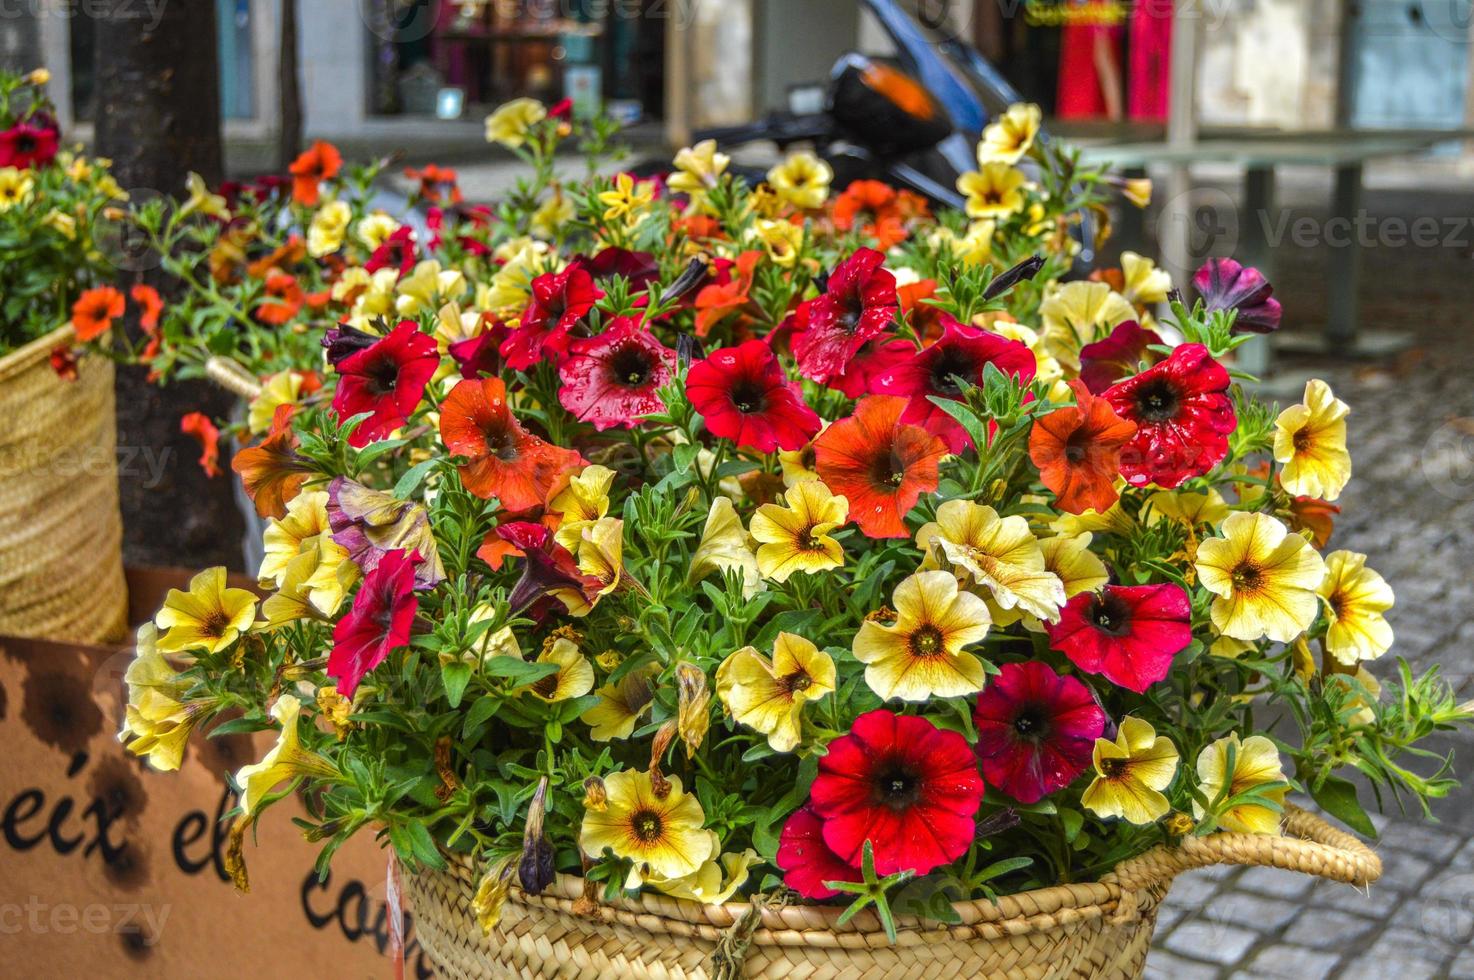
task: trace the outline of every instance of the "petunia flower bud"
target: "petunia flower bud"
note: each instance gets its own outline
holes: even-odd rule
[[[670,792],[671,787],[661,771],[660,761],[665,755],[678,730],[675,722],[668,721],[657,730],[652,743],[652,749],[649,769],[652,782],[653,795],[660,800],[666,799]]]
[[[584,783],[584,797],[583,804],[586,809],[602,812],[607,808],[607,792],[603,780],[596,776],[589,776]]]
[[[544,820],[549,779],[545,776],[540,779],[538,787],[529,805],[529,811],[524,831],[523,849],[518,866],[518,876],[521,886],[530,895],[540,895],[555,878],[554,850],[544,831]]]
[[[685,745],[688,759],[692,757],[703,741],[708,730],[710,722],[709,708],[711,695],[705,673],[695,665],[687,662],[679,665],[676,672],[679,700],[677,724],[678,734]]]
[[[504,905],[513,879],[515,855],[507,855],[489,867],[479,884],[472,902],[472,910],[484,934],[489,934],[499,923]]]

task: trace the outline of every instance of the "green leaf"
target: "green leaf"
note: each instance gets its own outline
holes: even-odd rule
[[[977,448],[987,446],[986,426],[973,409],[963,402],[936,396],[928,396],[928,400],[944,411],[962,425]]]
[[[462,661],[452,661],[442,666],[442,678],[448,702],[451,708],[458,708],[467,685],[472,675],[472,666]]]
[[[496,714],[502,703],[499,699],[488,695],[480,698],[475,701],[467,712],[462,727],[462,737],[469,740],[473,732],[490,719]]]
[[[1354,831],[1368,838],[1377,838],[1377,831],[1358,801],[1356,786],[1348,780],[1334,775],[1329,775],[1320,787],[1312,793],[1313,798],[1328,813]]]
[[[428,459],[421,462],[412,467],[397,481],[393,490],[393,496],[402,500],[407,500],[424,478],[433,468],[438,461],[434,459]]]
[[[523,661],[513,656],[498,656],[487,659],[483,668],[485,674],[491,677],[508,679],[517,687],[521,687],[557,673],[560,667],[555,663],[547,662],[540,663]]]

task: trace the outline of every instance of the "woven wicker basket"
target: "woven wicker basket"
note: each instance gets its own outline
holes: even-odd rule
[[[875,916],[863,913],[841,927],[834,923],[840,911],[831,907],[793,906],[765,909],[746,954],[742,977],[814,980],[897,980],[951,977],[980,978],[1128,980],[1142,976],[1159,906],[1177,873],[1214,864],[1273,866],[1363,886],[1381,875],[1381,862],[1364,844],[1305,811],[1288,808],[1282,838],[1226,833],[1185,840],[1179,848],[1160,847],[1122,864],[1102,882],[1056,886],[999,899],[955,904],[962,924],[946,927],[904,919],[897,944],[890,945]],[[582,889],[579,879],[563,877],[539,897],[513,890],[498,928],[484,937],[471,910],[477,871],[463,860],[447,871],[405,876],[419,942],[442,976],[456,980],[527,978],[709,980],[713,950],[747,911],[748,905],[705,906],[649,894],[598,906],[591,916],[573,911]]]
[[[61,380],[49,365],[50,352],[75,340],[69,325],[0,358],[0,510],[0,633],[79,642],[107,642],[123,638],[128,608],[121,553],[122,528],[119,508],[112,362],[101,356],[82,357],[76,381]]]

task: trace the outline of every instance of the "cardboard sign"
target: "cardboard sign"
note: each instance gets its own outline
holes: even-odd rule
[[[276,740],[273,732],[205,739],[196,733],[179,773],[156,773],[124,751],[116,739],[126,697],[122,681],[133,651],[0,638],[0,938],[6,951],[4,974],[25,977],[276,978],[287,976],[393,978],[386,894],[387,854],[365,835],[341,849],[325,882],[312,871],[318,847],[306,842],[290,819],[303,811],[289,799],[266,811],[245,848],[252,889],[246,896],[235,892],[223,867],[227,829],[219,818],[236,804],[224,774],[260,758]],[[434,974],[407,925],[405,976],[430,977]],[[177,582],[173,576],[132,577],[129,582],[144,608],[160,594],[148,585]]]

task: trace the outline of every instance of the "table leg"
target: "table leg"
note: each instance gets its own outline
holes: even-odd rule
[[[1359,321],[1359,288],[1363,258],[1363,250],[1356,231],[1363,200],[1363,164],[1356,162],[1336,168],[1331,214],[1332,220],[1348,231],[1345,243],[1331,243],[1327,280],[1329,289],[1325,335],[1326,346],[1329,351],[1350,350],[1356,346]]]
[[[1275,174],[1273,166],[1252,166],[1245,173],[1243,206],[1238,225],[1237,259],[1244,265],[1258,269],[1268,280],[1273,281],[1273,253],[1264,231],[1270,222],[1275,196]],[[1264,378],[1273,372],[1272,351],[1268,337],[1257,335],[1236,350],[1237,367],[1257,377]]]

